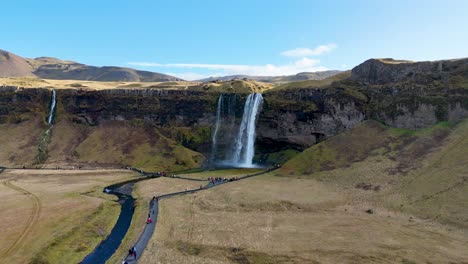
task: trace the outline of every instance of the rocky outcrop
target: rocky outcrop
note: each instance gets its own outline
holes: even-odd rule
[[[265,101],[263,109],[260,115],[257,127],[257,141],[259,145],[264,145],[266,150],[268,147],[274,151],[290,148],[294,148],[301,150],[329,137],[351,128],[359,124],[365,119],[366,115],[363,101],[353,97],[344,90],[338,89],[302,89],[293,91],[286,91],[267,93],[264,95]]]
[[[362,83],[371,84],[385,84],[403,82],[408,82],[422,84],[428,84],[437,81],[447,83],[453,81],[452,78],[457,78],[457,76],[468,78],[468,58],[463,59],[432,61],[416,62],[388,59],[370,59],[352,69],[351,79]]]
[[[5,123],[17,123],[28,120],[33,116],[38,115],[44,115],[44,121],[46,118],[47,109],[50,102],[50,97],[51,91],[47,89],[43,89],[39,88],[35,89],[24,89],[12,86],[0,86],[0,124]]]
[[[192,126],[207,125],[211,123],[214,105],[216,99],[201,92],[181,90],[147,89],[123,89],[92,91],[86,90],[77,90],[70,89],[58,91],[58,100],[63,104],[65,111],[71,115],[74,121],[94,125],[98,124],[101,120],[124,120],[131,121],[139,120],[153,123],[159,126]]]

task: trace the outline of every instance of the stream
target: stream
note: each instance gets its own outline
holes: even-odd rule
[[[135,200],[131,195],[135,183],[139,181],[147,179],[148,178],[139,179],[113,185],[107,187],[103,190],[109,190],[105,193],[116,195],[119,199],[118,201],[121,205],[121,212],[115,225],[108,236],[88,255],[83,259],[82,264],[103,264],[113,255],[120,245],[130,226],[134,212],[134,202]]]

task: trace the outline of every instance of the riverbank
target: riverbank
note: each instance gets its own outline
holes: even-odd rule
[[[3,238],[0,242],[0,253],[3,259],[13,259],[19,263],[25,262],[34,263],[76,263],[81,261],[110,231],[114,225],[119,212],[119,204],[115,202],[115,197],[102,193],[102,188],[111,184],[134,178],[136,174],[129,171],[112,170],[78,171],[38,170],[7,170],[0,174],[0,197],[3,201],[0,205],[0,226]]]

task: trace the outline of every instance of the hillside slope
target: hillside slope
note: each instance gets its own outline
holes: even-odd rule
[[[11,53],[1,50],[0,51],[0,77],[17,77],[34,76],[33,72],[34,70],[28,62],[23,58]]]
[[[41,57],[33,59],[27,59],[6,51],[0,50],[0,77],[19,77],[34,76],[45,79],[72,80],[108,81],[143,82],[181,81],[182,79],[172,76],[164,74],[146,71],[142,71],[123,67],[114,67],[110,66],[100,67],[91,66],[71,61],[66,61],[49,57]]]
[[[158,230],[151,239],[141,258],[141,263],[242,263],[377,263],[468,263],[468,212],[466,205],[468,194],[467,176],[468,132],[468,119],[458,124],[444,122],[419,131],[390,128],[374,121],[367,121],[354,129],[330,138],[301,153],[278,170],[259,176],[224,185],[192,195],[177,196],[159,202]],[[141,188],[146,189],[145,198],[149,200],[154,193],[165,192],[159,178]],[[218,171],[218,175],[231,177],[231,173]],[[209,173],[197,173],[197,177],[207,178]]]
[[[341,188],[346,192],[364,194],[365,199],[373,203],[390,209],[413,213],[423,219],[456,226],[468,229],[468,212],[466,208],[466,201],[468,197],[468,167],[466,161],[468,154],[468,119],[456,125],[452,123],[440,123],[432,127],[417,131],[386,127],[373,121],[367,121],[360,126],[331,138],[312,147],[299,154],[286,163],[277,174],[282,176],[314,178]]]

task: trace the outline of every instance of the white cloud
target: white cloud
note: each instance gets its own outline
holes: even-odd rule
[[[317,65],[321,62],[316,59],[312,59],[304,57],[290,64],[278,65],[269,64],[263,65],[258,65],[214,64],[200,64],[178,63],[163,64],[148,62],[130,62],[129,65],[145,67],[174,68],[196,69],[219,70],[223,72],[203,74],[189,72],[183,73],[167,73],[188,80],[194,80],[213,76],[234,75],[268,76],[276,76],[297,74],[299,72],[311,72],[328,70],[328,68]]]
[[[333,43],[330,44],[317,46],[317,47],[313,49],[307,48],[296,48],[291,50],[287,50],[281,53],[281,55],[288,57],[298,57],[317,56],[326,53],[327,53],[331,51],[337,47],[337,45]]]
[[[178,77],[185,80],[198,80],[210,77],[218,77],[223,76],[223,73],[203,74],[191,72],[173,73],[175,72],[166,72],[163,74],[165,74]]]
[[[330,52],[338,46],[332,43],[318,46],[313,49],[307,48],[298,48],[282,52],[281,55],[288,57],[296,58],[295,60],[287,64],[277,65],[272,64],[258,65],[232,64],[213,64],[191,63],[169,63],[165,64],[152,62],[129,62],[128,64],[133,66],[162,68],[173,69],[168,72],[162,71],[167,74],[177,76],[183,79],[190,80],[195,80],[204,78],[231,75],[271,76],[293,75],[302,72],[312,72],[329,70],[328,68],[319,65],[320,61],[321,60],[309,58],[311,56],[315,56]],[[176,69],[192,69],[186,72],[176,73]]]

